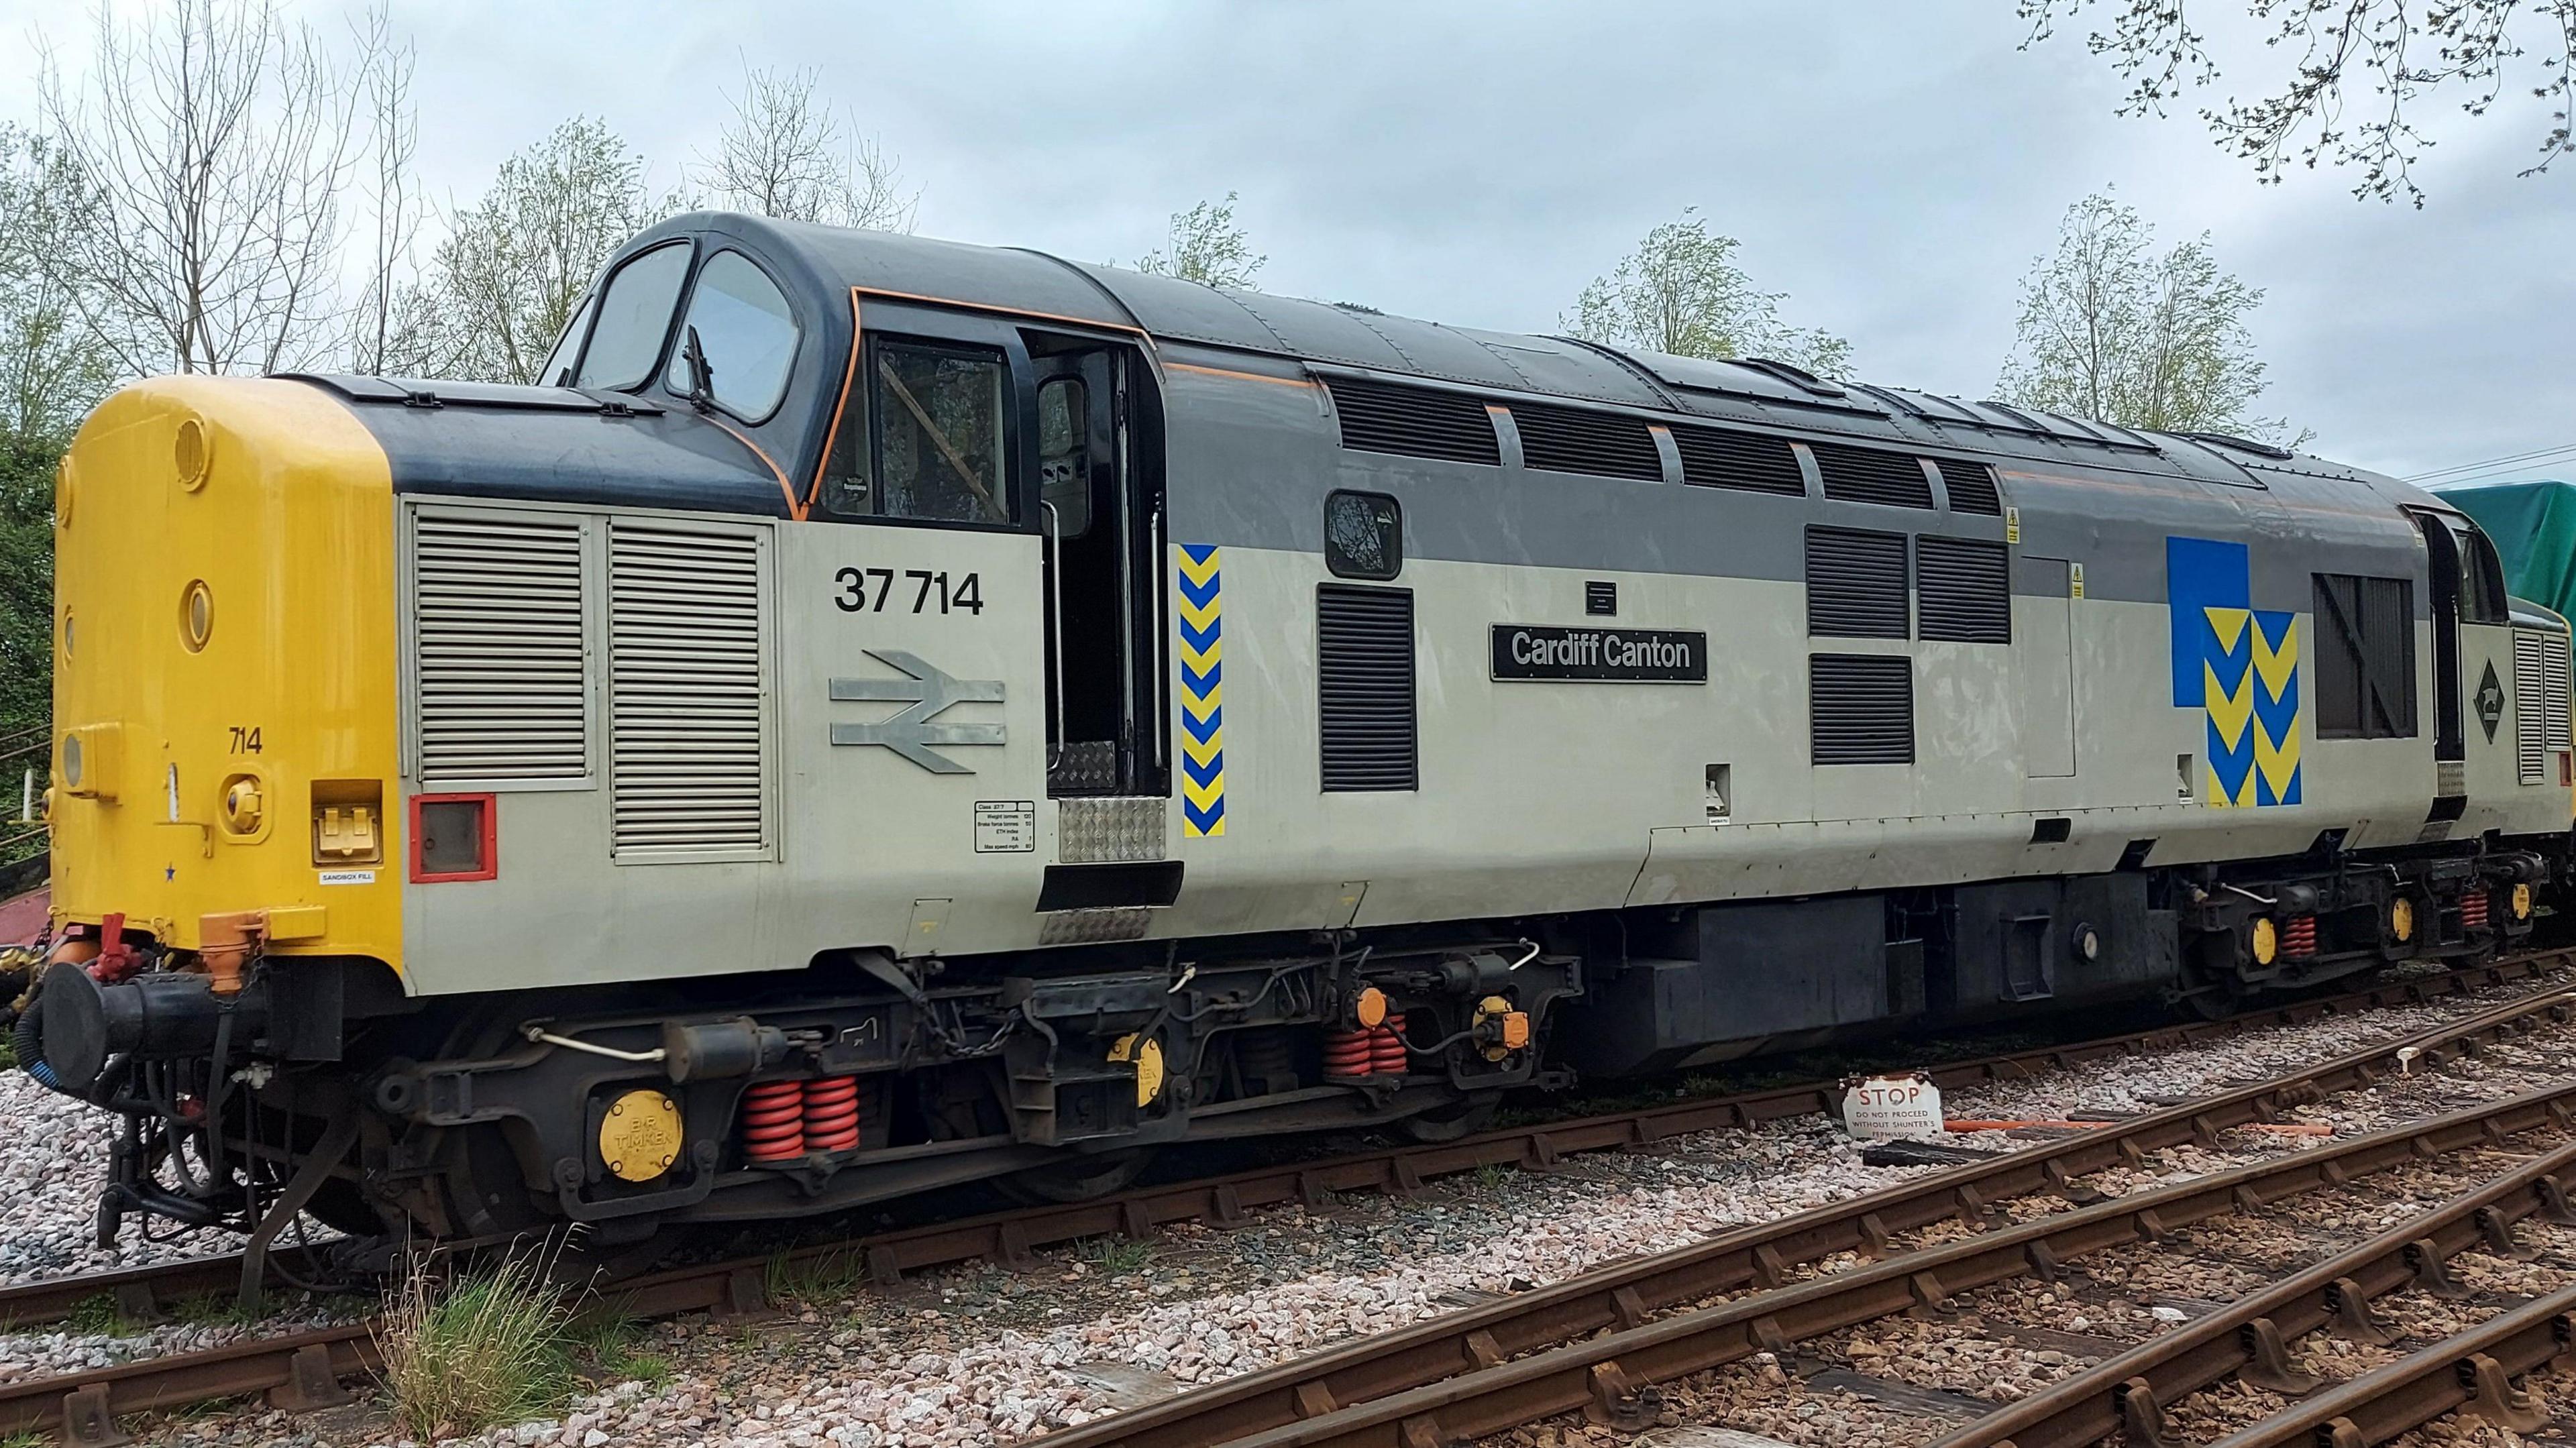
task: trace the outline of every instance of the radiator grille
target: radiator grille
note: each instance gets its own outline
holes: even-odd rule
[[[1911,455],[1862,449],[1824,443],[1808,444],[1817,462],[1825,495],[1831,499],[1929,509],[1934,506],[1930,486],[1919,461]]]
[[[1500,445],[1484,403],[1471,396],[1430,389],[1339,377],[1325,379],[1339,419],[1342,446],[1353,449],[1499,466]]]
[[[657,852],[758,851],[767,844],[764,744],[763,535],[686,531],[622,522],[612,523],[610,537],[610,696],[614,847],[621,859]]]
[[[2522,784],[2552,784],[2551,754],[2569,747],[2570,671],[2568,639],[2561,635],[2519,630],[2514,634],[2514,665],[2519,777]]]
[[[1906,541],[1903,534],[1811,526],[1806,533],[1806,573],[1809,629],[1812,636],[1867,637],[1902,639],[1909,636]]]
[[[588,736],[589,693],[584,641],[584,520],[423,511],[415,516],[413,533],[415,689],[419,719],[419,777],[426,786],[484,783],[586,785],[590,775]]]
[[[1935,462],[1945,485],[1952,512],[2000,516],[2003,511],[1994,470],[1986,464],[1944,459]]]
[[[1663,476],[1662,458],[1644,420],[1628,416],[1517,402],[1509,408],[1521,440],[1524,466],[1557,471],[1660,482]]]
[[[1725,488],[1802,497],[1806,490],[1805,476],[1788,441],[1768,436],[1678,425],[1671,429],[1684,468],[1684,481],[1690,485]]]
[[[1990,643],[2011,642],[2011,609],[2008,550],[2003,543],[1927,536],[1917,539],[1916,575],[1920,636],[1927,640]]]
[[[1904,656],[1816,654],[1810,660],[1811,751],[1813,763],[1820,766],[1879,763],[1912,764],[1914,756],[1910,659]]]
[[[1413,600],[1411,590],[1318,585],[1319,727],[1323,791],[1409,791],[1418,787]]]

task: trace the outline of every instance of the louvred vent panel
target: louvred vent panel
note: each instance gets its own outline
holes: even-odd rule
[[[1677,425],[1672,430],[1687,484],[1802,497],[1806,490],[1805,476],[1788,441],[1765,435]]]
[[[1810,443],[1810,449],[1816,459],[1826,496],[1831,499],[1926,509],[1934,507],[1930,484],[1919,461],[1913,455],[1849,447],[1830,443]]]
[[[1501,459],[1499,442],[1484,402],[1466,394],[1335,376],[1325,380],[1339,421],[1342,446],[1350,449],[1499,466]]]
[[[1644,420],[1630,416],[1516,402],[1509,408],[1521,440],[1524,465],[1530,468],[1659,482],[1663,476],[1661,456]]]

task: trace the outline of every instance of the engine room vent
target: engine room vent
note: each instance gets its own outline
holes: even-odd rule
[[[420,782],[431,787],[476,784],[578,788],[590,784],[584,590],[585,520],[580,518],[422,509],[413,519],[413,653]]]
[[[1995,472],[1990,466],[1980,463],[1944,459],[1936,461],[1953,512],[2001,516],[2002,508]]]
[[[1814,655],[1810,661],[1811,753],[1817,766],[1884,763],[1909,764],[1914,760],[1910,658],[1902,655]]]
[[[1984,643],[2011,642],[2011,605],[2008,549],[2000,542],[1924,536],[1917,539],[1916,575],[1920,637],[1926,640]]]
[[[2528,785],[2553,783],[2551,753],[2570,748],[2570,665],[2568,640],[2562,635],[2518,629],[2514,635],[2514,668],[2519,782]]]
[[[1329,792],[1414,790],[1418,785],[1413,598],[1411,590],[1319,584],[1317,595],[1318,631],[1319,727],[1322,790]]]
[[[1499,466],[1501,448],[1484,402],[1466,394],[1342,377],[1325,378],[1339,421],[1342,446],[1351,449]]]
[[[1905,534],[1813,526],[1806,530],[1806,569],[1808,624],[1811,636],[1905,639],[1909,636],[1908,578]]]
[[[1675,425],[1671,430],[1684,467],[1684,482],[1694,486],[1725,488],[1801,497],[1806,493],[1805,477],[1793,449],[1786,440],[1763,435]]]
[[[687,854],[757,855],[768,844],[765,750],[766,677],[762,629],[766,534],[758,531],[698,531],[614,521],[610,533],[610,746],[614,853],[623,861]]]
[[[1623,415],[1516,402],[1509,409],[1520,436],[1525,467],[1655,482],[1664,478],[1659,450],[1643,419]]]
[[[1912,455],[1848,447],[1826,443],[1808,444],[1817,462],[1825,495],[1830,499],[1927,509],[1934,507],[1929,481],[1919,461]]]

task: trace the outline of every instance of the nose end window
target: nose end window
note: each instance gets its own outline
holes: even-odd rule
[[[691,253],[688,242],[673,242],[628,259],[611,278],[600,298],[590,340],[577,372],[576,386],[624,391],[641,385],[651,377],[668,331]]]
[[[701,270],[664,381],[672,392],[689,396],[701,370],[712,402],[755,424],[769,417],[785,394],[800,332],[784,295],[755,264],[737,252],[718,252]],[[703,358],[703,369],[692,365],[692,352]]]

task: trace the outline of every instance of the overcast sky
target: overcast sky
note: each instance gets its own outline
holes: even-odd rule
[[[1729,235],[1760,286],[1789,294],[1783,317],[1850,337],[1861,379],[1983,398],[2012,342],[2018,283],[2071,201],[2106,184],[2157,221],[2166,241],[2210,231],[2222,266],[2270,294],[2251,324],[2273,383],[2257,409],[2315,430],[2317,452],[2403,474],[2575,442],[2576,168],[2519,180],[2541,118],[2525,106],[2473,124],[2424,108],[2442,142],[2419,167],[2426,209],[2353,200],[2350,174],[2319,170],[2270,187],[2212,145],[2195,119],[2121,120],[2119,80],[2072,39],[2024,50],[2012,0],[1858,0],[1844,4],[1235,3],[1185,0],[1117,4],[567,3],[395,0],[394,24],[417,43],[423,171],[438,196],[470,201],[505,156],[576,112],[602,116],[650,158],[663,185],[712,144],[744,66],[813,66],[920,187],[923,234],[1125,260],[1159,244],[1168,213],[1232,189],[1266,268],[1263,288],[1488,328],[1553,331],[1578,290],[1655,225],[1694,205]],[[0,0],[0,119],[30,119],[37,37],[78,69],[88,26],[65,0]],[[2247,89],[2288,58],[2220,33]],[[296,11],[339,34],[350,7],[310,0]]]

